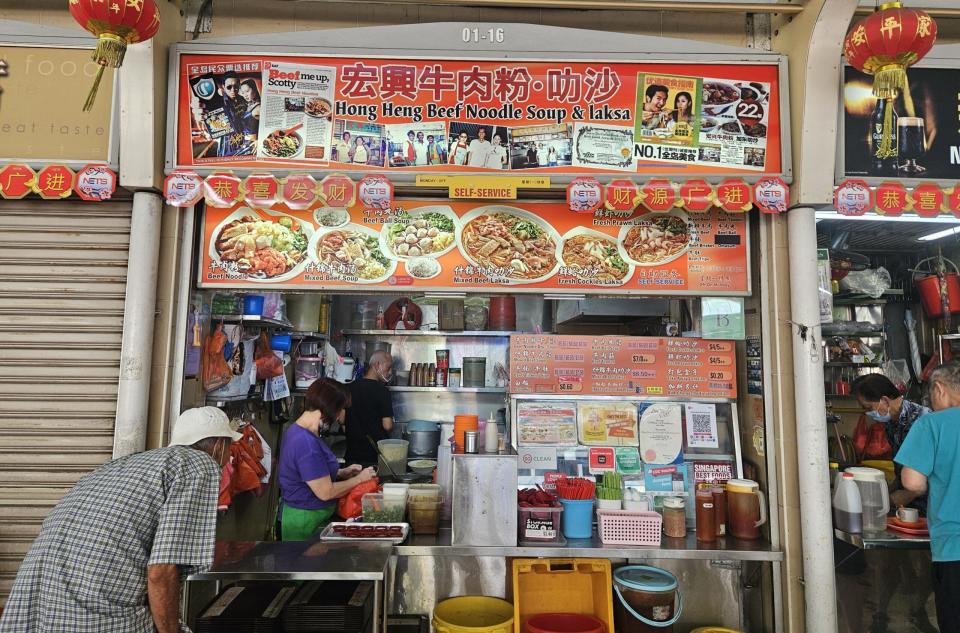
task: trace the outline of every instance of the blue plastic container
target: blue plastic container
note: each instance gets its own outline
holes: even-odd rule
[[[275,351],[290,352],[292,348],[292,337],[287,334],[279,334],[271,336],[271,349]]]
[[[561,518],[561,530],[564,536],[569,539],[591,539],[594,508],[594,499],[580,500],[573,500],[559,499],[564,509]]]
[[[244,295],[243,300],[243,314],[247,316],[258,316],[262,315],[264,307],[265,298],[260,295]]]

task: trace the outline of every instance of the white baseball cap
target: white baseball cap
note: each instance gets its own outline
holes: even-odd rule
[[[189,409],[180,414],[174,426],[171,436],[170,446],[181,445],[190,446],[203,439],[218,437],[226,437],[236,441],[242,438],[242,434],[234,432],[230,427],[229,419],[225,412],[215,407],[208,406]]]

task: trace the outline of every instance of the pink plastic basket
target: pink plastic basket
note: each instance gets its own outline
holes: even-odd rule
[[[616,545],[659,546],[661,542],[662,528],[662,518],[659,513],[646,511],[614,510],[598,510],[598,530],[602,543]]]

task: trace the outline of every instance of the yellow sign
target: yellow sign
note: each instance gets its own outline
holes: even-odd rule
[[[517,187],[511,183],[484,183],[480,184],[473,182],[464,182],[449,185],[449,197],[452,199],[481,199],[486,200],[509,199],[513,200],[517,198]]]
[[[91,112],[82,112],[82,105],[99,67],[91,58],[91,49],[48,48],[1,45],[0,57],[5,63],[5,74],[0,81],[0,87],[3,91],[0,101],[0,160],[20,160],[57,162],[74,161],[105,162],[109,160],[113,95],[113,70],[107,71],[101,84],[98,98]]]
[[[544,188],[549,189],[551,185],[550,176],[495,176],[473,175],[474,176],[421,174],[416,176],[416,185],[420,187],[447,187],[467,183],[476,185],[513,186],[520,188]]]

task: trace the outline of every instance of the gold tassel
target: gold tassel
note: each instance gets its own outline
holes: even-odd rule
[[[89,92],[83,107],[83,112],[88,112],[93,108],[101,81],[106,68],[106,64],[101,64],[97,73],[93,84]]]
[[[877,71],[874,77],[873,86],[873,93],[876,97],[884,99],[896,98],[899,93],[906,85],[906,74],[905,67],[895,63],[894,65],[886,66]]]
[[[127,43],[124,39],[112,34],[101,34],[97,46],[91,58],[99,64],[99,69],[93,83],[83,107],[84,112],[92,111],[103,76],[108,65],[114,68],[118,68],[122,64],[125,54]]]
[[[903,89],[903,95],[906,113],[910,117],[915,117],[916,115],[915,106],[912,97],[909,85],[909,81],[907,80]]]
[[[893,112],[894,108],[893,99],[891,98],[886,100],[887,104],[884,114],[881,145],[875,153],[876,158],[884,159],[893,156],[897,153],[893,148],[893,140],[894,136],[893,123]]]

